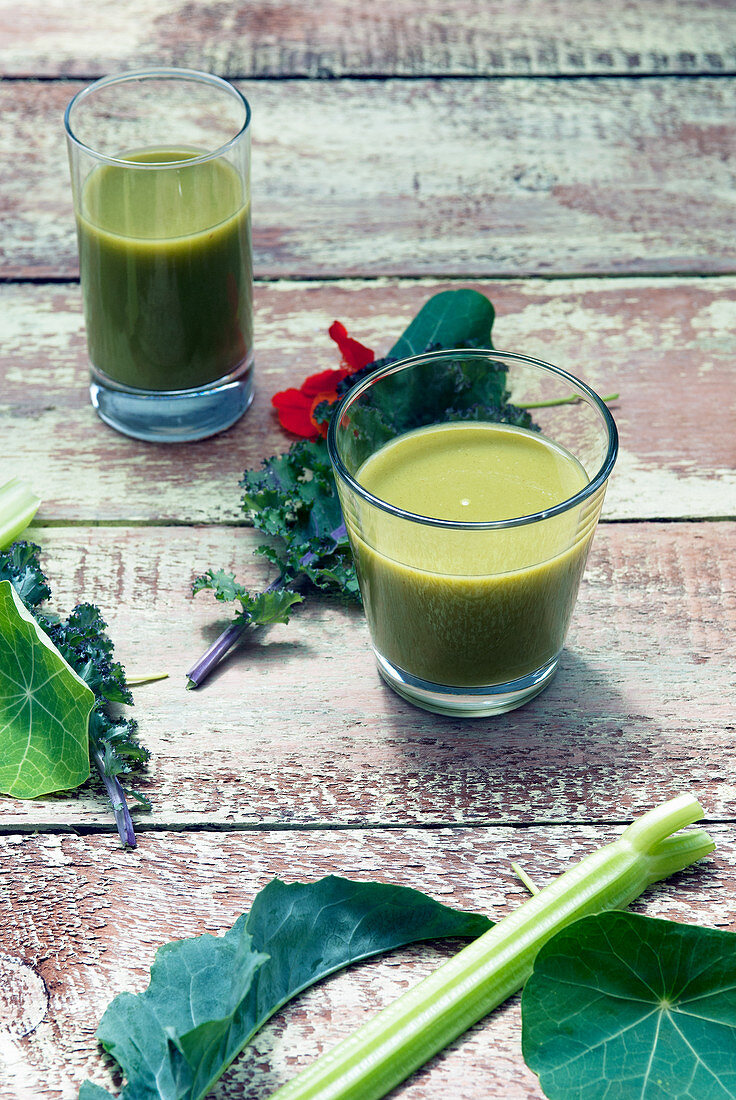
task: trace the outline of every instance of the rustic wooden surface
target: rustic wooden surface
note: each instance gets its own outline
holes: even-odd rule
[[[443,902],[502,916],[527,896],[509,869],[509,860],[517,860],[540,885],[616,833],[611,827],[563,827],[553,830],[539,826],[523,830],[508,827],[419,830],[294,831],[157,833],[121,860],[113,839],[51,836],[0,838],[0,867],[14,869],[6,892],[19,920],[4,933],[4,948],[10,958],[21,958],[45,984],[46,998],[26,992],[33,979],[9,967],[0,954],[0,975],[44,1016],[29,1037],[11,1033],[9,1048],[16,1097],[75,1096],[79,1081],[88,1076],[109,1087],[110,1074],[95,1050],[94,1029],[110,998],[119,991],[144,989],[166,913],[166,931],[172,938],[223,930],[251,903],[255,892],[273,877],[315,879],[338,868],[350,878],[402,883],[427,890]],[[211,1095],[219,1100],[261,1100],[322,1051],[448,956],[448,945],[410,949],[359,965],[311,990],[266,1026],[244,1056],[227,1072]],[[518,998],[454,1044],[397,1093],[408,1100],[453,1096],[466,1100],[488,1097],[534,1100],[542,1094],[520,1058]],[[736,923],[733,831],[725,826],[713,827],[719,850],[699,870],[684,873],[637,902],[636,909],[669,919],[699,921],[707,905],[709,926],[730,928]],[[120,899],[136,898],[133,907]]]
[[[674,278],[440,282],[399,280],[265,283],[257,287],[257,392],[253,408],[231,431],[207,442],[175,447],[152,446],[122,437],[97,420],[86,395],[87,360],[78,286],[20,283],[0,286],[0,334],[6,371],[0,400],[9,473],[24,474],[45,488],[39,520],[57,522],[235,523],[242,520],[238,482],[243,472],[289,445],[270,404],[271,395],[312,372],[339,365],[339,353],[326,332],[333,319],[343,320],[358,338],[383,355],[432,292],[458,285],[472,285],[495,303],[494,343],[499,349],[519,349],[566,366],[603,394],[621,393],[613,407],[621,437],[621,452],[604,507],[607,519],[721,518],[736,513],[736,439],[730,430],[710,430],[736,416],[736,392],[733,385],[733,335],[736,324],[736,278]],[[150,482],[166,485],[166,494],[151,494]]]
[[[736,241],[727,228],[733,224],[733,164],[725,153],[736,145],[736,80],[713,77],[653,79],[370,80],[245,82],[241,85],[253,106],[253,190],[255,270],[259,278],[330,277],[377,275],[490,276],[697,272],[730,273],[736,265]],[[6,215],[0,257],[6,277],[72,278],[78,267],[62,125],[63,109],[79,82],[0,81],[0,115],[8,144],[0,145],[5,164],[4,204]]]
[[[140,782],[154,809],[136,814],[140,847],[123,853],[97,783],[68,796],[0,801],[0,1097],[4,1100],[72,1100],[86,1077],[111,1085],[110,1064],[95,1045],[94,1028],[115,992],[143,989],[156,947],[174,937],[225,930],[270,878],[312,879],[328,873],[414,885],[445,901],[501,916],[525,897],[508,864],[517,859],[540,885],[661,799],[686,789],[701,797],[718,849],[702,867],[650,891],[637,907],[649,913],[736,930],[733,652],[736,615],[736,444],[734,440],[736,29],[731,0],[554,1],[397,0],[393,3],[163,0],[85,5],[0,0],[0,429],[0,476],[28,476],[44,499],[31,535],[40,543],[59,612],[84,599],[99,603],[129,674],[168,673],[168,680],[136,689],[134,712],[153,760]],[[288,445],[269,407],[271,393],[338,361],[326,329],[336,317],[380,355],[433,291],[474,285],[496,305],[495,345],[557,361],[618,400],[613,406],[623,445],[558,676],[543,696],[505,718],[463,722],[419,712],[389,692],[377,677],[361,612],[327,600],[310,600],[286,626],[255,634],[198,693],[184,690],[184,671],[226,623],[223,607],[189,592],[194,575],[221,565],[255,586],[270,576],[238,506],[241,471]],[[61,115],[68,99],[88,78],[151,63],[205,68],[239,80],[253,105],[258,389],[252,410],[233,430],[203,443],[166,448],[124,439],[96,419],[87,401],[85,345]],[[273,1021],[212,1092],[220,1100],[259,1100],[450,952],[441,944],[366,963],[306,994]],[[516,999],[396,1090],[406,1100],[539,1100],[542,1092],[521,1059]]]
[[[717,819],[736,813],[736,788],[729,763],[736,749],[732,702],[734,593],[736,589],[736,532],[730,523],[605,524],[597,535],[559,675],[543,696],[500,720],[464,721],[420,713],[385,689],[374,670],[365,623],[358,611],[315,599],[296,612],[288,626],[273,627],[239,650],[198,692],[183,691],[185,671],[227,622],[222,608],[204,593],[191,599],[191,578],[210,564],[230,569],[255,587],[268,573],[248,552],[260,538],[244,528],[121,527],[37,529],[60,610],[82,597],[105,607],[120,658],[132,676],[166,672],[170,679],[135,690],[135,712],[153,757],[148,776],[138,785],[154,801],[153,813],[139,815],[141,829],[207,824],[212,827],[433,825],[453,823],[620,820],[649,807],[654,791],[663,797],[687,788],[700,793]],[[109,811],[96,790],[82,789],[78,794],[28,802],[6,800],[3,823],[18,828],[109,828]]]
[[[237,0],[227,3],[198,0],[128,0],[123,21],[117,0],[96,0],[94,20],[81,4],[47,0],[42,9],[13,0],[0,0],[1,74],[10,77],[96,76],[117,68],[168,64],[207,69],[231,77],[304,77],[469,75],[654,74],[732,73],[736,67],[736,37],[728,1],[657,0],[657,4],[579,0],[572,9],[568,0],[530,0],[522,5],[498,0],[426,0],[419,8],[414,0],[393,0],[390,5],[349,0],[305,0],[288,4],[280,0]]]

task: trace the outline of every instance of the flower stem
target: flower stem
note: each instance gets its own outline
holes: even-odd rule
[[[511,862],[511,868],[517,877],[529,892],[531,895],[535,895],[539,893],[539,889],[519,864],[515,862]]]
[[[576,404],[581,401],[581,397],[577,395],[570,395],[568,397],[528,403],[515,403],[517,407],[525,410],[542,408],[553,407],[569,404]],[[601,398],[604,403],[609,403],[619,398],[619,393],[615,393]]]
[[[126,677],[126,687],[131,688],[145,685],[165,679],[169,677],[169,673],[160,673],[158,674],[151,674],[146,676],[134,677]]]

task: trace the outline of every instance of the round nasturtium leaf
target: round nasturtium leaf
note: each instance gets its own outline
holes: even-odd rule
[[[27,609],[8,580],[0,582],[0,792],[21,798],[33,798],[52,792],[75,788],[89,776],[89,718],[95,702],[95,695],[61,655]]]
[[[527,1065],[537,1074],[548,1100],[719,1100],[736,1097],[736,934],[617,911],[580,919],[553,937],[540,951],[522,997],[522,1048]]]

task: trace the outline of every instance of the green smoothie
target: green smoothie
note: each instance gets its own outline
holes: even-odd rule
[[[358,502],[347,521],[374,646],[380,654],[404,672],[439,685],[474,687],[503,684],[538,670],[556,657],[562,647],[602,498],[594,493],[594,498],[557,516],[503,529],[451,529],[408,521]],[[584,469],[570,453],[535,432],[500,424],[463,422],[423,428],[395,439],[371,456],[356,473],[356,480],[373,495],[411,513],[447,520],[481,522],[531,515],[569,499],[589,482]]]
[[[130,387],[158,391],[196,388],[229,374],[252,354],[252,277],[250,209],[240,176],[224,158],[195,161],[196,151],[158,148],[124,154],[126,160],[153,167],[129,168],[122,165],[103,165],[92,171],[84,186],[77,220],[81,277],[89,353],[94,367],[108,378]],[[165,162],[176,167],[155,167]]]

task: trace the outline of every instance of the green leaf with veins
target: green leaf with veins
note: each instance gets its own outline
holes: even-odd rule
[[[406,358],[421,353],[434,346],[449,348],[472,344],[477,347],[492,348],[491,334],[495,313],[492,303],[482,294],[469,288],[462,288],[438,293],[428,300],[389,352],[388,357],[394,359]]]
[[[492,925],[485,916],[456,911],[411,888],[327,877],[316,882],[286,884],[275,878],[257,894],[252,907],[220,938],[208,934],[162,946],[155,957],[149,987],[139,995],[123,993],[112,1000],[95,1034],[107,1051],[117,1060],[127,1079],[119,1100],[199,1100],[207,1094],[219,1076],[263,1024],[292,997],[329,974],[359,960],[415,942],[446,937],[475,938]],[[80,1100],[100,1100],[111,1095],[88,1082],[80,1089]]]
[[[89,776],[89,718],[95,704],[94,693],[62,656],[25,606],[8,579],[0,582],[0,792],[22,798],[30,798],[79,786]]]
[[[733,1100],[736,1095],[736,935],[730,932],[676,923],[629,913],[610,912],[580,919],[555,936],[540,951],[522,997],[522,1048],[527,1065],[538,1075],[544,1094],[552,1100]]]

